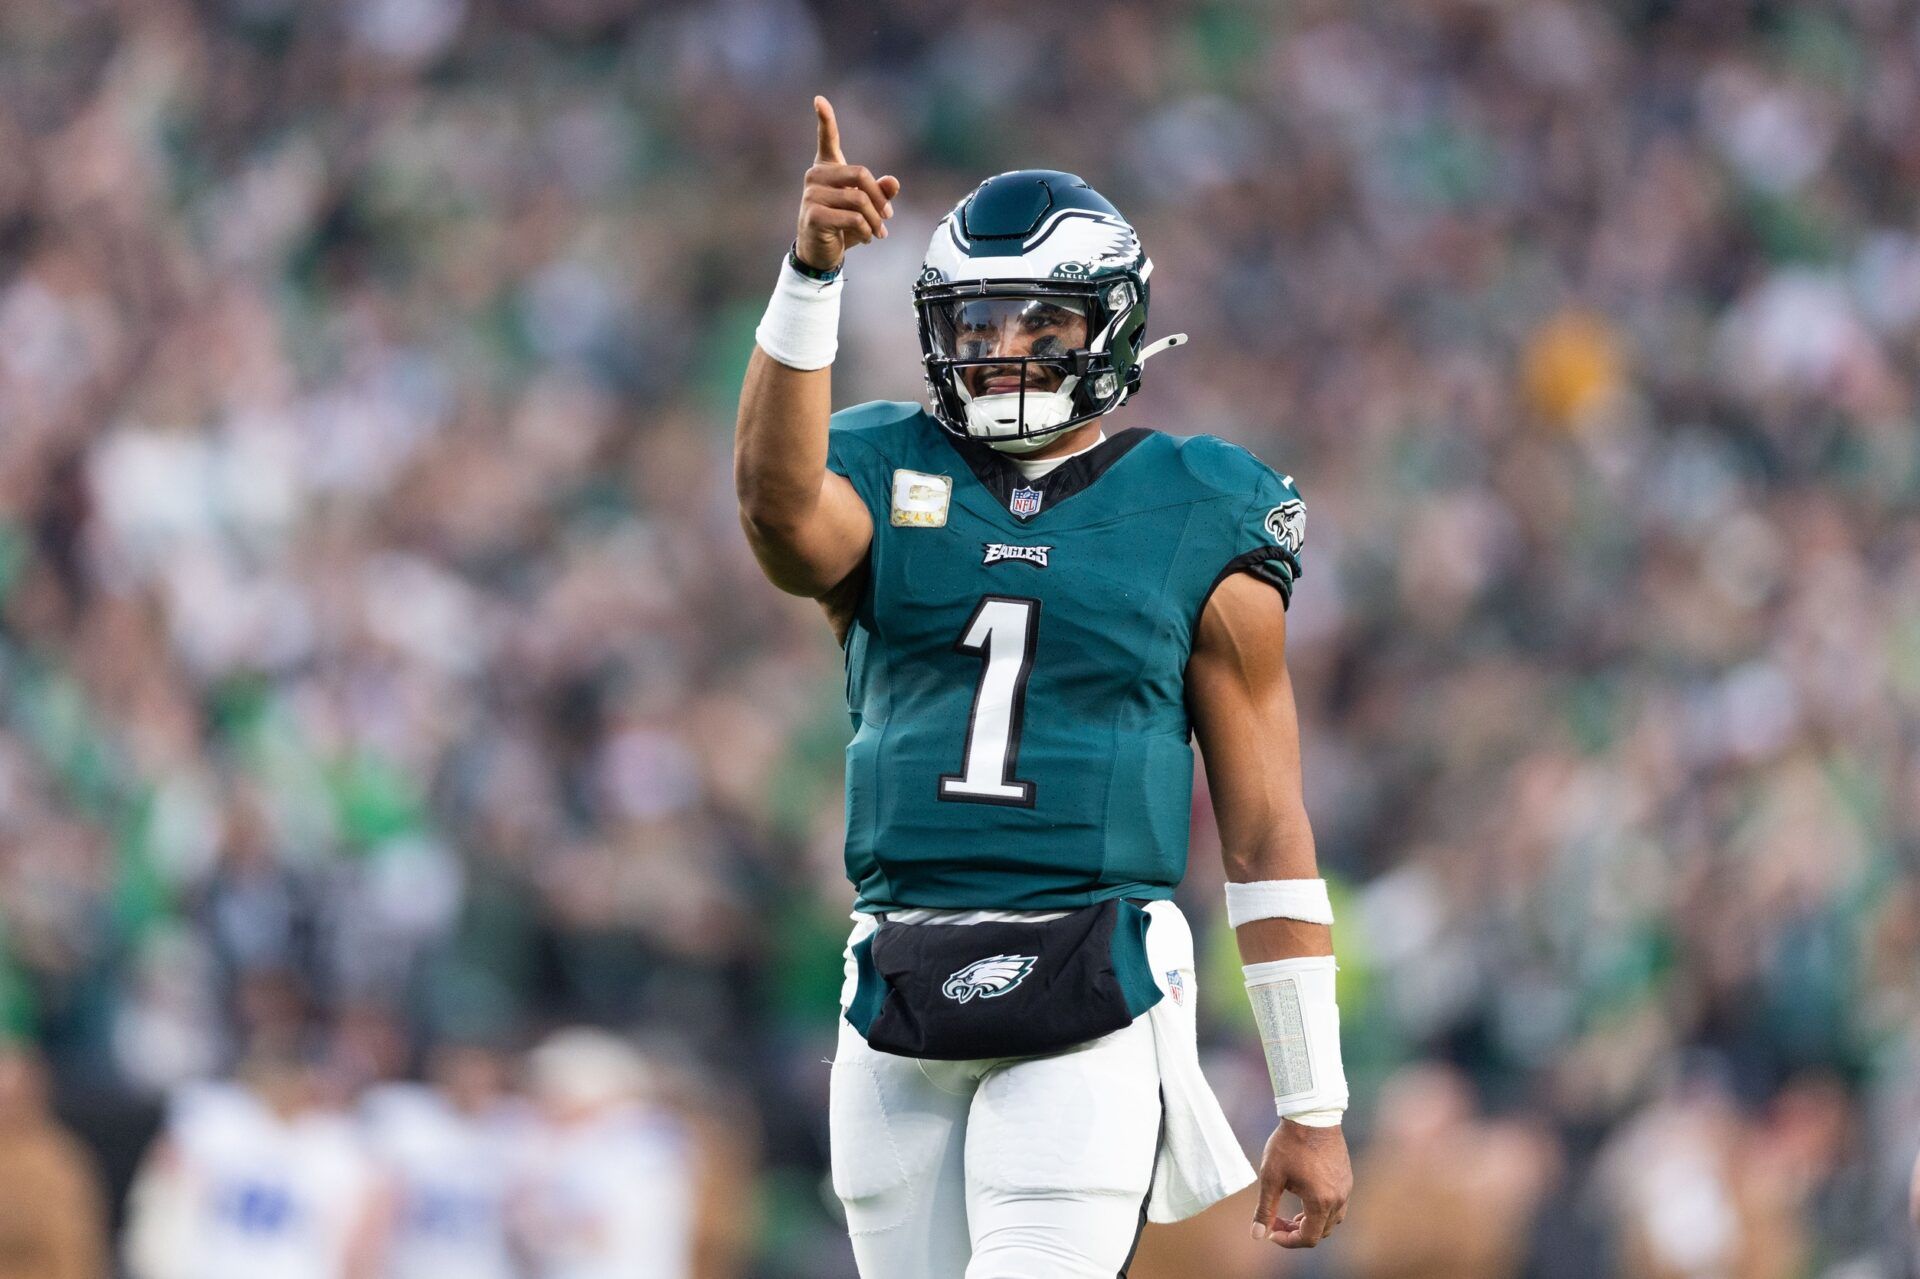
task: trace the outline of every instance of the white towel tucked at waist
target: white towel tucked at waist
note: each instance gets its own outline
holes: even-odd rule
[[[1155,901],[1146,907],[1152,921],[1147,934],[1148,956],[1165,996],[1147,1013],[1158,1055],[1165,1120],[1148,1203],[1148,1220],[1166,1224],[1188,1218],[1254,1182],[1256,1175],[1203,1073],[1197,1047],[1195,959],[1192,933],[1184,916],[1171,901]],[[1175,973],[1181,988],[1173,986]]]

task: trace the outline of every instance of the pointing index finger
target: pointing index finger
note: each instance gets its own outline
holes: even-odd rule
[[[832,106],[825,97],[816,95],[813,101],[817,119],[817,138],[816,163],[844,164],[845,160],[841,151],[837,123]]]

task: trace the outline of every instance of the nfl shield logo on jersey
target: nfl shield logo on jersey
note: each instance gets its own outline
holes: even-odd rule
[[[1018,487],[1013,490],[1009,502],[1010,511],[1016,516],[1024,518],[1034,515],[1040,508],[1042,500],[1042,492],[1029,487]]]

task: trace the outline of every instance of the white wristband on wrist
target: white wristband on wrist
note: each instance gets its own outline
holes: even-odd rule
[[[800,371],[813,371],[831,366],[837,354],[837,331],[844,274],[826,282],[810,279],[796,270],[783,253],[779,279],[756,333],[756,342],[767,355],[783,365]]]
[[[1244,965],[1243,971],[1276,1099],[1276,1111],[1281,1117],[1314,1127],[1337,1124],[1349,1100],[1340,1049],[1338,1008],[1335,996],[1335,960],[1330,956],[1311,956]]]
[[[1289,918],[1311,923],[1332,925],[1333,915],[1325,879],[1317,878],[1225,883],[1225,889],[1229,925],[1236,928],[1247,922],[1269,918]]]

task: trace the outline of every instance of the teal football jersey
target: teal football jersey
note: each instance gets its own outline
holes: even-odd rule
[[[849,479],[872,514],[874,532],[865,582],[844,647],[853,734],[846,756],[846,863],[862,908],[1070,909],[1114,897],[1166,898],[1185,872],[1193,759],[1183,680],[1196,626],[1214,586],[1233,571],[1253,571],[1290,599],[1304,536],[1304,509],[1297,489],[1246,450],[1215,438],[1123,430],[1032,483],[995,450],[948,434],[917,404],[875,402],[833,415],[828,466]]]

